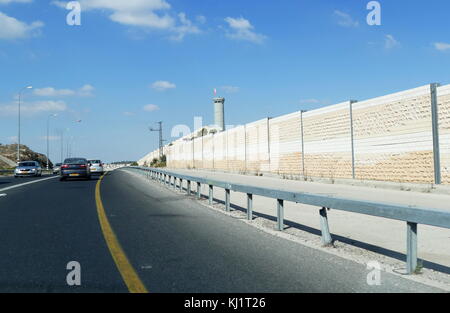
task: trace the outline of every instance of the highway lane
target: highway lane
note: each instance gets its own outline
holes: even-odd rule
[[[149,292],[390,292],[410,292],[425,291],[434,292],[439,290],[382,272],[382,286],[368,286],[366,282],[367,270],[362,265],[270,235],[237,220],[209,209],[184,196],[176,194],[155,183],[150,183],[123,170],[117,170],[104,177],[99,189],[102,203],[107,219],[131,265]],[[7,197],[0,198],[0,291],[7,292],[23,291],[42,292],[128,292],[126,282],[130,276],[119,271],[108,248],[99,222],[95,192],[98,180],[60,182],[54,179],[10,190]],[[66,284],[66,264],[71,261],[80,262],[82,271],[80,287],[71,287]]]
[[[43,174],[42,177],[28,177],[16,178],[13,176],[0,176],[0,190],[13,186],[23,184],[29,182],[40,180],[44,178],[50,177],[53,175],[47,175]]]
[[[98,222],[94,194],[95,186],[98,180],[61,182],[57,178],[9,190],[7,196],[0,198],[0,262],[0,292],[127,292],[127,288],[118,272],[107,248]],[[78,261],[81,266],[81,286],[72,287],[67,285],[66,277],[69,272],[66,268],[67,264],[72,261]]]
[[[121,242],[123,248],[147,288],[151,292],[363,292],[392,292],[433,291],[437,290],[388,274],[382,274],[382,286],[367,286],[367,269],[362,265],[273,236],[232,218],[209,209],[182,195],[178,195],[155,183],[149,183],[120,169],[106,178],[102,185],[102,196],[104,205],[108,212],[111,224]]]

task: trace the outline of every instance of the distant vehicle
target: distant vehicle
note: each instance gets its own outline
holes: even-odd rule
[[[32,161],[22,161],[24,162],[19,162],[14,172],[14,177],[15,177],[36,176],[34,177],[42,176],[42,169],[39,163],[40,162]]]
[[[87,159],[83,158],[67,158],[61,166],[60,171],[60,181],[63,181],[69,178],[84,178],[89,180],[91,178],[90,165]]]
[[[91,163],[90,170],[92,174],[98,174],[102,175],[104,172],[104,164],[100,161],[102,160],[89,160],[89,163]]]
[[[53,174],[59,174],[62,163],[56,163],[54,167],[53,168]]]

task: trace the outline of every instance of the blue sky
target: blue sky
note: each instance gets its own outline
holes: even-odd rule
[[[138,159],[158,146],[158,135],[146,129],[161,120],[165,127],[165,138],[170,140],[170,130],[174,125],[183,124],[193,127],[194,116],[202,116],[206,125],[213,122],[212,98],[214,87],[226,100],[226,124],[236,125],[305,109],[309,110],[351,99],[362,100],[435,82],[450,83],[450,2],[446,0],[414,1],[381,1],[381,26],[369,26],[366,21],[368,0],[315,0],[245,0],[87,0],[81,1],[81,26],[69,26],[66,22],[67,11],[64,1],[29,0],[0,0],[0,143],[16,143],[17,129],[17,95],[21,88],[31,84],[34,88],[23,93],[22,143],[42,153],[46,152],[46,124],[49,114],[57,113],[50,123],[51,160],[60,161],[60,133],[63,129],[65,139],[70,139],[72,154],[109,161]]]

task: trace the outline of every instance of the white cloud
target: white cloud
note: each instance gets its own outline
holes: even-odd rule
[[[61,139],[61,137],[59,136],[48,136],[48,140],[51,141],[55,141]],[[45,141],[47,140],[47,136],[42,136],[38,138],[42,139],[40,140],[45,140]]]
[[[236,86],[222,86],[218,89],[220,89],[227,93],[236,93],[240,91],[240,88]]]
[[[181,25],[177,26],[173,28],[174,35],[170,36],[170,39],[175,41],[179,41],[183,40],[186,35],[189,34],[197,34],[201,33],[200,29],[196,26],[186,17],[185,13],[179,13],[178,15]]]
[[[4,4],[17,3],[30,3],[34,0],[0,0],[0,4]]]
[[[83,86],[77,90],[67,89],[56,89],[53,87],[48,87],[39,89],[39,88],[34,90],[34,95],[45,97],[52,97],[73,96],[80,96],[84,97],[88,96],[92,96],[95,88],[92,86],[88,84]]]
[[[133,112],[123,112],[123,115],[128,116],[134,116],[137,115]]]
[[[143,110],[149,112],[153,112],[159,110],[159,107],[157,105],[151,104],[147,104],[149,105],[145,105],[143,108]]]
[[[171,15],[171,6],[166,0],[80,0],[81,7],[83,11],[95,10],[108,12],[110,20],[123,25],[137,27],[145,29],[165,30],[173,34],[168,38],[179,41],[182,40],[186,34],[195,34],[200,33],[200,29],[187,19],[185,13],[180,13],[176,16]],[[52,3],[58,7],[65,8],[67,1],[53,1]],[[200,24],[203,19],[200,19]]]
[[[49,97],[66,96],[70,96],[75,94],[75,91],[68,89],[62,89],[58,90],[52,87],[45,87],[47,88],[35,89],[33,93],[38,96]]]
[[[434,47],[439,51],[445,51],[450,50],[450,44],[448,43],[440,42],[436,42],[438,43],[434,43]]]
[[[93,92],[95,89],[92,85],[86,84],[79,89],[77,94],[80,96],[84,97],[88,97],[93,96]]]
[[[21,112],[23,115],[30,116],[45,112],[62,112],[67,110],[67,106],[65,102],[61,101],[34,101],[36,102],[24,103],[21,106]],[[0,116],[17,116],[18,108],[17,104],[9,104],[7,105],[0,106]]]
[[[0,39],[5,39],[9,40],[26,38],[32,36],[39,35],[39,29],[45,25],[40,21],[35,21],[30,24],[20,21],[13,17],[11,17],[1,12],[0,13]]]
[[[155,81],[151,86],[151,88],[157,91],[165,91],[171,89],[175,89],[176,87],[177,86],[173,83],[166,81]]]
[[[17,143],[18,141],[18,136],[9,136],[11,137],[7,137],[8,142],[13,143]]]
[[[320,104],[321,102],[321,101],[317,99],[312,98],[310,99],[304,99],[300,100],[300,104]]]
[[[263,43],[267,37],[265,35],[259,34],[253,31],[254,29],[253,25],[246,19],[242,17],[238,18],[227,17],[225,20],[227,22],[230,29],[227,33],[226,36],[231,39],[238,40],[247,41],[259,44]]]
[[[342,26],[343,27],[357,27],[359,26],[359,22],[355,20],[348,14],[344,12],[337,10],[335,10],[333,16],[338,19],[337,20],[338,25]]]
[[[196,15],[196,21],[201,24],[205,24],[207,22],[207,18],[206,17],[202,15],[198,15],[197,17]]]
[[[385,38],[385,49],[389,50],[400,46],[399,40],[398,42],[392,35],[386,35]]]

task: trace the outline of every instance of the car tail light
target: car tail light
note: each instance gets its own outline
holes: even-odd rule
[[[61,168],[69,168],[69,165],[62,165]]]
[[[86,168],[87,166],[83,164],[84,165],[80,165],[81,168]]]

